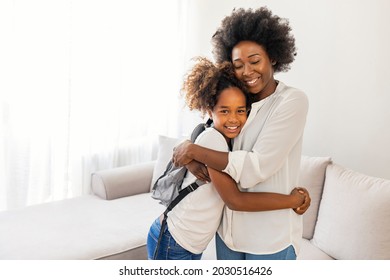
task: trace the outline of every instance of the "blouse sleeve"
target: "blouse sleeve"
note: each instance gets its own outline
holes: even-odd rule
[[[304,130],[308,108],[308,99],[302,91],[301,94],[296,94],[286,100],[279,107],[268,120],[258,137],[252,150],[250,152],[241,150],[235,151],[229,153],[229,162],[227,166],[223,171],[227,173],[237,182],[239,182],[242,188],[250,188],[268,179],[282,167],[286,160],[290,152],[301,138]]]

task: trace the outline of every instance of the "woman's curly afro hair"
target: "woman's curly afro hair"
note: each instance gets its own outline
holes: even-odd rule
[[[222,91],[227,88],[236,87],[240,89],[246,97],[247,103],[247,108],[249,105],[249,100],[248,98],[249,94],[244,84],[235,77],[233,67],[231,62],[225,61],[219,64],[215,64],[205,57],[195,57],[195,64],[187,74],[184,80],[181,93],[185,96],[186,103],[190,110],[197,110],[201,112],[203,116],[210,110],[212,110],[216,104],[219,96]]]
[[[252,41],[264,47],[270,59],[275,61],[274,72],[284,72],[290,70],[290,64],[294,61],[296,53],[295,39],[291,33],[291,28],[287,19],[283,19],[275,15],[264,6],[255,10],[251,9],[246,10],[242,8],[234,9],[231,15],[224,18],[220,26],[212,38],[213,52],[215,59],[219,64],[223,61],[231,61],[231,56],[233,47],[242,41]]]

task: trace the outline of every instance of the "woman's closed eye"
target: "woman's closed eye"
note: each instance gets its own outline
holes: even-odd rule
[[[234,64],[233,63],[234,69],[239,69],[243,68],[243,64]]]

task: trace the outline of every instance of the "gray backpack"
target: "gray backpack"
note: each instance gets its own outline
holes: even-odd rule
[[[184,179],[187,173],[187,168],[175,166],[171,159],[167,165],[165,170],[163,174],[157,179],[152,188],[152,199],[160,200],[160,204],[162,204],[167,207],[178,197],[179,193],[183,191],[189,186],[188,190],[193,191],[192,189],[195,188],[205,183],[202,181],[198,180],[192,184],[186,187],[181,188]],[[197,125],[193,131],[190,140],[194,143],[196,138],[208,127],[212,124],[212,120],[210,118],[206,123],[202,123]]]

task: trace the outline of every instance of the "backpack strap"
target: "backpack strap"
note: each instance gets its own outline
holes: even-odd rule
[[[191,142],[194,143],[196,139],[206,128],[210,127],[213,122],[213,120],[209,118],[205,123],[201,123],[196,126],[193,130],[190,137]]]
[[[189,185],[185,188],[181,190],[180,191],[178,195],[169,205],[165,211],[164,214],[166,213],[166,214],[174,208],[183,198],[191,192],[197,189],[200,185],[196,182],[193,183]]]
[[[203,184],[203,182],[198,180],[197,181],[189,185],[185,188],[180,191],[178,196],[172,201],[166,209],[163,214],[163,219],[161,223],[161,226],[159,236],[156,247],[154,253],[153,259],[156,260],[162,238],[162,236],[165,230],[167,222],[167,216],[170,211],[187,195],[192,192],[196,190],[199,186]],[[201,182],[200,184],[197,182]]]

